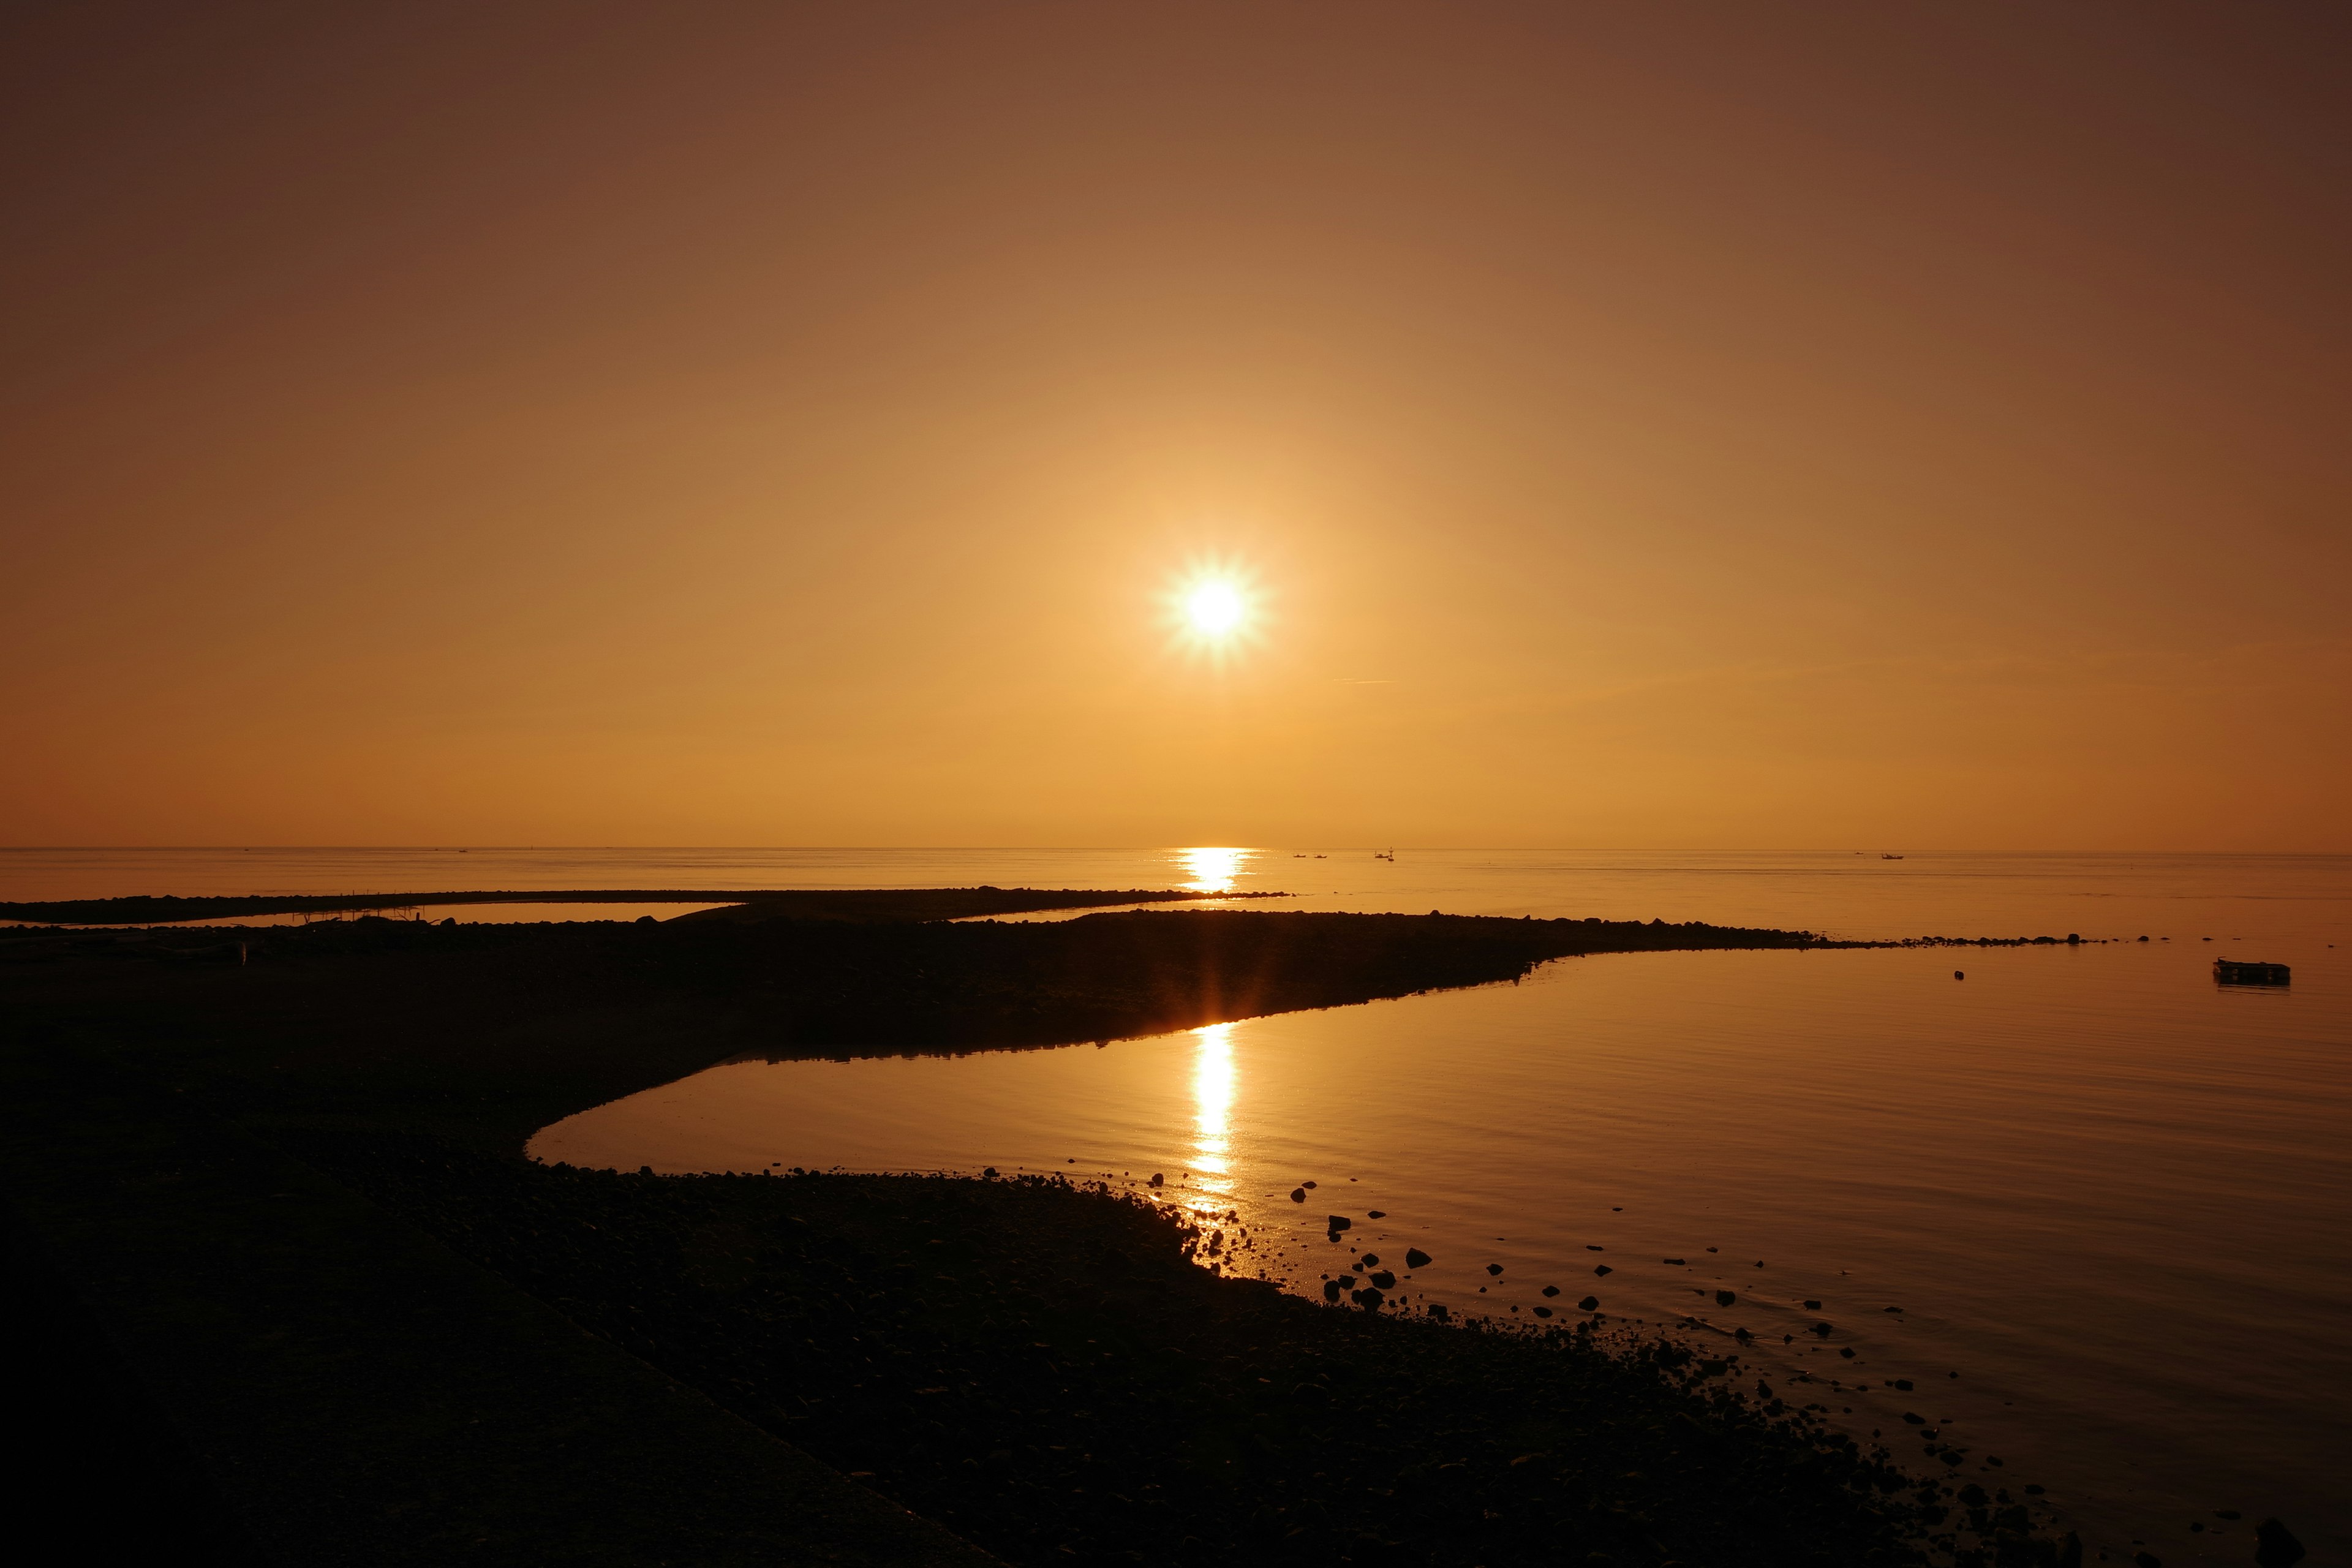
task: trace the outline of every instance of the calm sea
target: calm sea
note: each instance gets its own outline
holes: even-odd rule
[[[1528,982],[1089,1047],[946,1058],[729,1064],[565,1121],[533,1142],[541,1158],[656,1169],[1054,1170],[1131,1183],[1163,1173],[1176,1201],[1237,1218],[1232,1267],[1310,1293],[1372,1251],[1401,1276],[1407,1247],[1435,1258],[1397,1285],[1408,1306],[1573,1321],[1578,1301],[1729,1347],[1748,1330],[1748,1364],[1776,1390],[1930,1468],[2030,1495],[2119,1563],[2146,1549],[2166,1563],[2249,1562],[2252,1522],[2279,1514],[2324,1563],[2352,1560],[2352,1519],[2336,1447],[2351,1384],[2352,858],[1400,851],[1391,862],[1360,849],[1122,851],[0,851],[0,899],[148,892],[1015,885],[1286,889],[1305,908],[1711,920],[1864,936],[2082,934],[2080,948],[1621,954],[1554,963]],[[2215,955],[2291,964],[2285,989],[2221,988],[2210,975]]]

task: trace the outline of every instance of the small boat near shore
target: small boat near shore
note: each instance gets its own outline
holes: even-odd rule
[[[2216,984],[2228,985],[2285,986],[2291,984],[2291,968],[2286,964],[2216,959],[2212,967]]]

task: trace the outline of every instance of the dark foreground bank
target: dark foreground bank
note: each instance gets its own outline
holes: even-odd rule
[[[372,918],[294,928],[0,931],[0,994],[15,1040],[205,1098],[229,1115],[341,1114],[377,1123],[434,1126],[509,1150],[561,1117],[749,1052],[781,1057],[1001,1048],[1089,1041],[1511,979],[1550,959],[1582,953],[1674,949],[1822,945],[1808,933],[1686,924],[1212,910],[1145,910],[1035,923],[798,919],[455,925]],[[937,894],[892,893],[919,908]]]
[[[1253,900],[1287,896],[1277,892],[1209,894],[1194,890],[1092,890],[982,888],[917,889],[496,889],[400,893],[175,896],[145,895],[58,900],[0,902],[0,920],[85,926],[119,926],[160,922],[194,923],[284,914],[320,915],[394,910],[406,911],[462,906],[709,903],[720,906],[681,918],[694,920],[935,921],[1122,905],[1195,901],[1209,897]]]
[[[1736,1360],[1702,1362],[1678,1347],[1595,1339],[1590,1329],[1526,1335],[1328,1308],[1193,1268],[1187,1256],[1202,1240],[1166,1210],[1055,1182],[826,1176],[666,1178],[519,1165],[421,1141],[289,1134],[319,1164],[572,1318],[909,1508],[1014,1563],[1896,1563],[1917,1560],[1908,1542],[1958,1517],[1949,1497],[1785,1407]],[[1976,1514],[2009,1562],[2055,1563],[2055,1546],[2029,1542],[2024,1510],[2001,1500]]]
[[[0,940],[10,1200],[175,1437],[72,1458],[57,1484],[95,1478],[111,1496],[186,1451],[253,1560],[371,1563],[947,1563],[964,1550],[932,1520],[1016,1563],[1268,1560],[1698,1564],[1918,1562],[1923,1532],[1975,1522],[2002,1563],[2059,1562],[2010,1502],[1914,1481],[1786,1410],[1738,1367],[1567,1333],[1534,1338],[1322,1307],[1192,1267],[1178,1220],[1111,1195],[1049,1184],[875,1178],[667,1179],[538,1168],[518,1157],[522,1138],[556,1118],[740,1054],[830,1055],[1061,1044],[1516,977],[1548,958],[1643,948],[1822,946],[1806,933],[1619,922],[1227,912],[1132,913],[1026,926],[764,921],[456,928],[380,921],[271,932],[26,933]]]

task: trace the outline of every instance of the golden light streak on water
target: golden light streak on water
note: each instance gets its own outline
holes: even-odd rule
[[[1191,889],[1204,892],[1230,892],[1250,850],[1234,847],[1194,847],[1179,851],[1184,869],[1192,879]]]
[[[1231,1152],[1231,1116],[1236,1084],[1231,1037],[1234,1025],[1219,1024],[1197,1029],[1193,1076],[1194,1147],[1191,1159],[1199,1194],[1215,1197],[1219,1213],[1233,1195]]]

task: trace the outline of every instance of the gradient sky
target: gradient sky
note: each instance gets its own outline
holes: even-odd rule
[[[2333,5],[10,5],[0,16],[0,841],[12,843],[1360,844],[1822,847],[2352,849],[2352,13]],[[1213,661],[1171,639],[1168,593],[1208,561],[1246,573],[1259,614],[1248,647]]]

